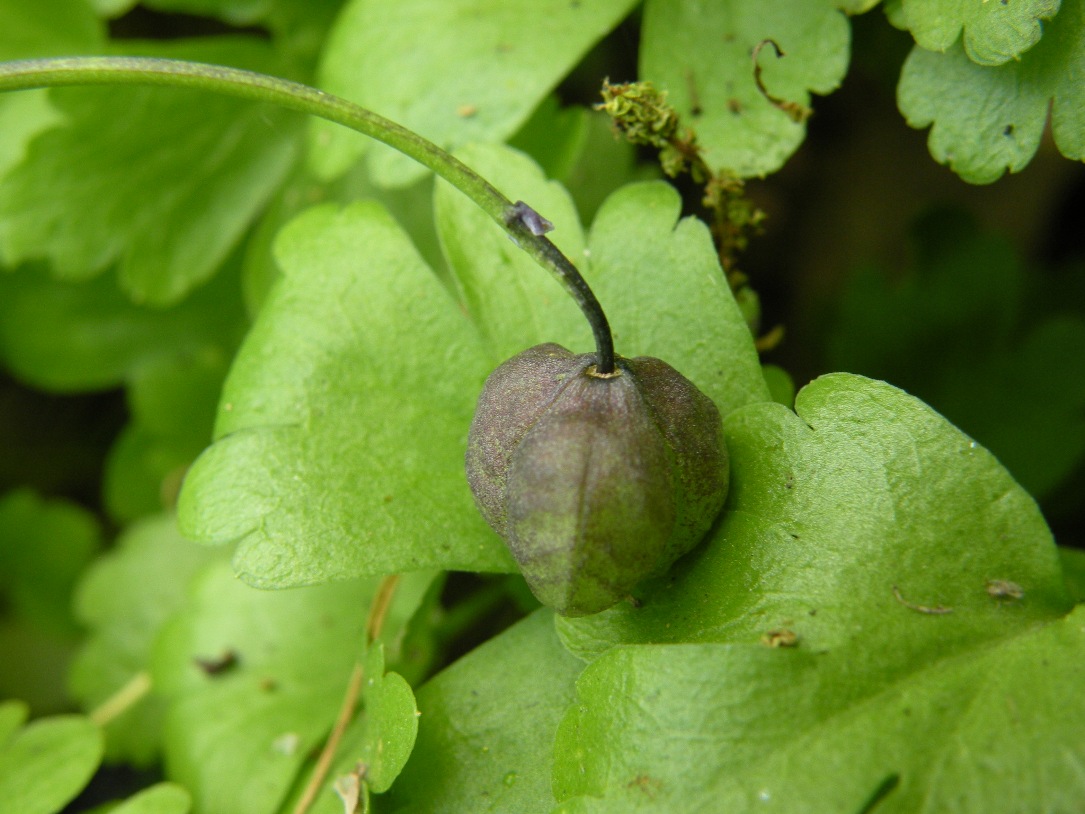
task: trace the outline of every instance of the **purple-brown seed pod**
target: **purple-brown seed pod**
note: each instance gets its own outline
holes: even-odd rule
[[[538,600],[569,617],[597,613],[624,599],[641,579],[662,572],[699,542],[721,510],[728,488],[728,466],[720,416],[713,402],[672,367],[654,357],[618,358],[614,373],[598,374],[595,354],[576,355],[553,343],[535,346],[506,361],[490,375],[481,394],[468,439],[467,474],[476,502],[488,523],[504,538]]]

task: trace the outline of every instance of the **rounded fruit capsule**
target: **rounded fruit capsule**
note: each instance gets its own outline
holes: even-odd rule
[[[486,520],[506,542],[537,599],[566,616],[595,614],[626,598],[640,580],[662,572],[700,541],[722,508],[728,485],[728,465],[720,415],[713,402],[670,365],[652,357],[618,358],[614,373],[600,374],[596,369],[596,354],[575,355],[555,343],[532,347],[505,362],[490,375],[481,394],[468,439],[467,476],[477,504]]]

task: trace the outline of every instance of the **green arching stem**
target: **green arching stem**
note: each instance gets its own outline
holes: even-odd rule
[[[200,89],[250,100],[277,104],[283,107],[329,120],[381,141],[423,164],[469,197],[513,238],[517,245],[557,277],[588,319],[595,339],[601,373],[614,371],[614,347],[608,322],[594,294],[575,266],[523,214],[525,206],[514,204],[478,174],[444,150],[410,130],[353,103],[306,85],[254,72],[222,66],[168,59],[133,57],[64,57],[0,62],[0,91],[75,85],[157,85]]]

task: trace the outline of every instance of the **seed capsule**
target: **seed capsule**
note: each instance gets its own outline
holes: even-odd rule
[[[703,537],[721,509],[727,492],[728,470],[720,416],[713,402],[671,366],[655,358],[619,359],[615,373],[604,375],[595,371],[596,354],[575,355],[555,343],[532,347],[502,364],[487,378],[468,439],[467,476],[477,504],[488,523],[504,538],[537,599],[566,616],[597,613],[624,599],[643,578],[662,572]]]

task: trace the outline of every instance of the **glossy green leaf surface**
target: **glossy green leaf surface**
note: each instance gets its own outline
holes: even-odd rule
[[[546,341],[554,341],[578,353],[594,349],[588,324],[560,283],[518,248],[492,220],[466,197],[443,181],[437,183],[435,198],[435,217],[444,255],[455,280],[460,297],[484,341],[491,368],[527,348]],[[538,165],[524,154],[497,145],[471,145],[457,154],[514,201],[522,200],[555,225],[548,236],[583,273],[586,240],[574,204],[566,191],[558,183],[546,179]]]
[[[182,528],[199,540],[218,543],[239,541],[234,565],[245,580],[263,586],[280,586],[433,567],[511,571],[511,559],[475,510],[463,473],[467,428],[488,366],[477,333],[389,216],[376,204],[359,203],[342,210],[330,205],[308,211],[283,231],[277,252],[285,275],[267,303],[234,364],[225,388],[216,431],[219,439],[189,471],[179,506]]]
[[[389,789],[407,761],[414,746],[418,728],[418,714],[415,698],[410,686],[398,673],[385,673],[383,646],[378,643],[368,649],[364,665],[363,711],[360,720],[355,764],[365,765],[365,780],[374,793],[382,793]]]
[[[120,286],[133,301],[163,305],[175,303],[214,274],[294,161],[299,120],[281,111],[195,91],[156,88],[78,89],[55,90],[50,97],[66,123],[41,134],[29,145],[25,160],[0,179],[0,256],[9,264],[40,258],[48,260],[58,277],[74,280],[90,279],[117,263]],[[278,69],[271,49],[252,39],[224,38],[155,46],[126,42],[125,54],[144,52],[159,56],[229,64],[276,73]]]
[[[965,51],[972,62],[982,65],[998,65],[1017,58],[1040,40],[1045,22],[1056,15],[1062,0],[1026,0],[1015,2],[994,2],[974,3],[967,0],[901,0],[893,18],[895,24],[910,30],[919,46],[930,51],[944,52],[962,37]]]
[[[1050,114],[1051,134],[1060,153],[1073,160],[1085,160],[1085,90],[1080,78],[1085,69],[1085,1],[1066,0],[1059,14],[1044,27],[1044,39],[1018,59],[996,67],[984,67],[970,60],[960,44],[949,47],[943,54],[916,47],[905,62],[897,92],[899,106],[911,127],[931,129],[927,142],[932,156],[971,183],[984,184],[997,180],[1005,171],[1019,172],[1035,155]]]
[[[590,3],[551,0],[404,0],[390,5],[379,0],[351,0],[335,23],[325,50],[319,81],[323,89],[350,99],[417,132],[449,150],[473,141],[490,142],[506,140],[526,121],[538,103],[599,39],[619,23],[633,8],[635,0],[596,0]],[[420,177],[426,170],[405,157],[340,128],[320,123],[312,129],[310,163],[327,177],[342,172],[367,149],[372,174],[383,185],[401,185]]]
[[[579,266],[607,313],[618,353],[629,358],[643,355],[661,358],[695,383],[725,413],[738,406],[768,398],[751,335],[727,285],[708,232],[701,222],[680,216],[680,198],[668,185],[656,182],[628,185],[610,196],[600,208],[586,241],[568,196],[529,161],[506,148],[476,146],[463,151],[463,159],[479,169],[508,195],[523,199],[554,223],[553,241]],[[447,257],[467,309],[485,337],[494,365],[536,344],[552,340],[579,354],[593,349],[587,324],[558,282],[545,274],[463,196],[440,182],[436,202],[438,227]]]
[[[504,548],[478,517],[462,474],[466,434],[483,379],[502,356],[545,338],[589,341],[583,319],[554,281],[520,254],[499,230],[449,189],[438,194],[437,226],[470,317],[466,319],[400,231],[377,204],[319,208],[302,215],[284,231],[277,251],[285,276],[264,307],[227,380],[216,430],[219,440],[190,470],[180,502],[181,526],[196,539],[214,543],[241,541],[234,564],[246,580],[262,586],[298,585],[323,579],[433,567],[502,571],[513,567]],[[724,409],[769,398],[751,337],[723,279],[706,228],[692,220],[680,221],[678,196],[662,185],[644,185],[616,194],[601,210],[590,239],[589,280],[607,305],[621,353],[660,356],[676,366]],[[499,183],[522,191],[564,224],[569,254],[584,256],[572,204],[525,158],[500,148],[475,148],[471,157],[491,170]],[[702,333],[692,344],[682,337],[692,318]]]
[[[555,802],[550,789],[553,737],[562,714],[574,698],[574,682],[583,665],[562,649],[553,631],[553,613],[542,609],[455,663],[418,690],[418,706],[421,713],[418,742],[398,784],[391,790],[387,810],[426,814],[461,812],[519,812],[537,814],[549,811]]]
[[[57,814],[84,786],[97,768],[102,752],[102,742],[100,730],[84,716],[64,715],[35,720],[9,737],[5,743],[0,743],[0,811],[22,814]]]
[[[419,716],[413,691],[404,678],[396,672],[385,672],[383,645],[378,644],[367,649],[364,663],[363,680],[357,716],[345,731],[327,780],[309,811],[313,814],[340,814],[347,808],[341,795],[353,786],[361,796],[368,792],[379,794],[389,789],[407,761],[414,746],[419,724]]]
[[[650,81],[664,91],[681,118],[682,126],[694,129],[709,167],[747,177],[761,176],[779,169],[805,138],[805,126],[774,105],[757,88],[751,52],[762,40],[773,39],[785,56],[777,58],[770,46],[760,53],[761,78],[769,94],[784,101],[809,107],[811,93],[826,95],[837,87],[849,65],[850,31],[846,18],[828,0],[723,0],[708,4],[692,0],[649,0],[645,5],[639,79]]]
[[[812,799],[824,810],[898,812],[946,810],[969,812],[1073,811],[1085,794],[1085,781],[1079,771],[1085,752],[1080,734],[1085,723],[1085,705],[1072,699],[1085,676],[1085,609],[1045,626],[1024,628],[1015,636],[946,653],[944,658],[917,670],[913,665],[882,680],[874,679],[842,651],[788,650],[736,644],[646,645],[614,648],[587,669],[577,683],[578,701],[559,729],[555,788],[560,798],[574,797],[555,812],[709,811],[804,811]]]
[[[347,581],[287,591],[259,591],[238,581],[226,563],[208,567],[193,584],[190,604],[170,624],[157,643],[152,671],[156,686],[167,701],[164,752],[168,775],[191,791],[198,812],[243,814],[272,811],[283,801],[311,750],[318,748],[336,718],[355,660],[362,654],[366,613],[377,586],[376,579]],[[422,573],[403,578],[385,626],[388,636],[395,636],[416,608],[431,576]]]
[[[722,416],[740,406],[770,399],[751,334],[721,271],[707,227],[695,218],[681,218],[681,200],[671,187],[659,181],[625,186],[607,199],[594,220],[589,240],[590,262],[587,275],[600,300],[606,303],[617,347],[624,356],[655,356],[672,365],[714,401]]]
[[[174,516],[166,515],[148,519],[127,529],[109,554],[95,562],[81,580],[75,595],[75,609],[79,620],[90,633],[77,655],[69,674],[70,692],[86,710],[97,707],[150,668],[152,649],[164,623],[185,606],[191,581],[198,571],[224,554],[186,541],[177,534]],[[111,761],[129,761],[138,766],[150,765],[160,754],[165,701],[154,691],[104,727],[106,755]]]
[[[924,802],[965,811],[1061,810],[1083,793],[1078,766],[1085,750],[1079,736],[1085,705],[1059,702],[1084,676],[1085,625],[1080,614],[1059,618],[1070,606],[1056,548],[1033,502],[989,454],[920,402],[886,384],[834,373],[803,388],[796,401],[797,415],[778,405],[752,405],[729,414],[725,422],[732,456],[732,495],[714,537],[666,577],[642,587],[637,607],[623,605],[588,619],[558,621],[564,642],[593,663],[578,682],[578,702],[565,717],[556,744],[555,790],[566,811],[704,810],[711,804],[730,811],[801,810],[801,800],[817,799],[834,810],[860,811],[877,800],[880,811],[915,811]]]
[[[591,659],[615,643],[701,641],[755,643],[781,629],[794,633],[804,650],[851,653],[856,668],[883,675],[927,664],[957,650],[1022,630],[1066,611],[1069,607],[1056,549],[1036,505],[989,453],[924,404],[887,384],[847,374],[833,374],[817,379],[798,394],[795,414],[778,404],[750,405],[725,417],[731,461],[731,491],[721,519],[709,541],[677,564],[671,575],[642,587],[640,606],[622,605],[588,619],[558,621],[564,641],[578,654]],[[987,593],[991,580],[1011,581],[1021,587],[1025,600],[1008,605]]]

